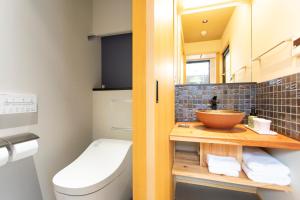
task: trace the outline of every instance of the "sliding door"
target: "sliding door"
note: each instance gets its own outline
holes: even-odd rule
[[[169,134],[174,125],[174,82],[173,71],[174,67],[173,14],[173,0],[133,0],[133,108],[134,123],[133,126],[134,131],[133,136],[133,187],[135,200],[169,200],[173,199],[173,182],[171,173],[173,153],[173,149],[169,140]]]

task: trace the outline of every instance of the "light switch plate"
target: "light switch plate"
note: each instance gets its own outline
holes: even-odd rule
[[[28,94],[8,93],[0,93],[0,115],[9,114],[28,113],[32,113],[37,112],[37,96],[33,94]]]

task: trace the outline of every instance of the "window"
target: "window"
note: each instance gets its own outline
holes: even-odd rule
[[[101,38],[101,50],[102,56],[101,54],[102,64],[102,83],[106,88],[113,89],[128,89],[132,88],[132,33],[117,35],[110,36],[106,36]]]
[[[206,61],[193,61],[187,62],[186,67],[186,83],[193,84],[206,84],[210,83],[210,61],[208,60],[204,60]]]
[[[229,46],[228,46],[223,53],[223,66],[222,81],[223,83],[227,83],[231,81],[229,80],[226,80],[229,78],[230,80],[230,75],[229,77],[228,74],[230,71],[230,53]]]

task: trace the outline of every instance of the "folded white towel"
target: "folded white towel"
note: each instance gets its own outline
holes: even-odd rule
[[[247,167],[251,170],[260,173],[260,174],[273,175],[279,174],[283,176],[284,175],[289,175],[290,171],[288,167],[283,164],[275,158],[259,148],[247,148],[247,147],[243,149],[243,160]]]
[[[280,176],[279,176],[275,174],[273,176],[267,175],[259,174],[250,169],[243,163],[242,166],[243,171],[245,172],[249,179],[254,180],[252,181],[263,183],[270,184],[274,184],[284,186],[288,185],[291,183],[291,179],[288,175]]]
[[[227,170],[234,171],[241,171],[241,167],[240,163],[235,159],[237,158],[225,156],[218,156],[210,154],[207,154],[207,162],[209,166],[215,167],[219,167],[223,168]]]
[[[209,172],[214,174],[223,175],[235,177],[239,177],[239,171],[235,170],[226,169],[221,166],[217,167],[219,166],[208,166],[208,168]]]

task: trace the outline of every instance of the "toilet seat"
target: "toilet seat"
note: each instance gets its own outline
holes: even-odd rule
[[[53,181],[56,192],[61,193],[67,195],[85,195],[93,193],[103,188],[110,183],[119,176],[129,164],[129,157],[131,156],[128,152],[130,151],[132,143],[129,141],[118,140],[108,139],[99,139],[90,144],[88,148],[73,162],[58,173],[54,176]]]

